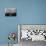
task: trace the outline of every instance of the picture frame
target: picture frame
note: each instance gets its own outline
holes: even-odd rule
[[[5,8],[5,16],[16,16],[16,8]]]

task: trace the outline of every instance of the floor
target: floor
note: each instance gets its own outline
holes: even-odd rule
[[[44,41],[36,41],[32,42],[31,40],[26,41],[22,40],[21,39],[20,46],[46,46],[46,42]]]
[[[0,46],[8,46],[8,44],[0,44]],[[18,46],[18,44],[14,44],[16,45],[9,45],[12,46]]]
[[[21,40],[19,45],[17,44],[13,45],[16,46],[46,46],[46,42],[44,41],[36,41],[32,42],[31,40],[25,41],[26,40]],[[0,46],[9,46],[6,44],[0,44]],[[10,44],[10,46],[11,46],[11,45]]]

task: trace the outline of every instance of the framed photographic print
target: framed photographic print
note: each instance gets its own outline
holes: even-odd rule
[[[5,16],[16,16],[16,8],[5,8]]]
[[[18,26],[18,32],[19,36],[18,34],[19,39],[19,43],[21,40],[25,40],[38,41],[46,41],[46,25],[42,24],[41,25],[37,24],[33,25],[35,24],[21,24],[19,25]]]

